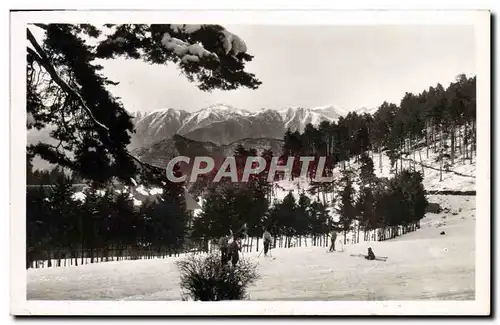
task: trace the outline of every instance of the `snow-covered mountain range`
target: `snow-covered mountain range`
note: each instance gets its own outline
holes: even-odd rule
[[[303,131],[308,122],[318,126],[322,121],[335,121],[342,116],[346,116],[348,112],[334,105],[312,108],[294,107],[280,110],[266,109],[259,112],[251,112],[223,104],[215,104],[192,113],[183,110],[171,109],[160,110],[149,112],[137,112],[133,114],[136,127],[136,133],[133,137],[131,147],[136,148],[146,146],[170,138],[175,134],[181,135],[192,140],[212,142],[221,145],[226,145],[245,138],[265,138],[282,139],[284,134],[287,129]],[[372,113],[372,111],[362,107],[357,113]]]
[[[211,143],[227,154],[234,147],[239,144],[249,148],[277,150],[287,129],[303,131],[308,122],[316,126],[323,121],[336,121],[342,116],[346,116],[349,112],[337,106],[331,105],[313,108],[293,107],[279,110],[269,109],[264,109],[258,112],[252,112],[224,104],[215,104],[193,112],[172,108],[146,112],[136,112],[132,113],[136,131],[132,136],[129,149],[149,161],[161,161],[178,151],[173,147],[173,135],[179,135],[183,138],[202,143],[206,146]],[[28,135],[28,145],[40,142],[55,144],[54,140],[50,136],[51,127],[40,130],[29,130]],[[48,165],[39,158],[33,163],[37,169],[48,169]],[[375,112],[366,108],[362,108],[353,112],[361,114]]]

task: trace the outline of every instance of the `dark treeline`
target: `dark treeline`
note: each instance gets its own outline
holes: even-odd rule
[[[173,193],[171,188],[139,206],[134,206],[133,199],[126,188],[119,193],[114,187],[105,188],[94,186],[89,186],[83,190],[84,199],[73,197],[76,191],[69,178],[58,178],[53,186],[27,186],[27,267],[31,267],[34,261],[47,260],[50,268],[53,259],[59,266],[70,258],[70,264],[75,265],[119,259],[131,259],[142,257],[165,256],[180,252],[186,244],[187,227],[192,215],[186,211],[183,195]]]
[[[236,231],[246,224],[249,238],[248,246],[251,251],[254,246],[259,250],[259,239],[262,235],[264,228],[269,229],[275,236],[275,245],[282,247],[307,244],[304,238],[312,238],[312,246],[326,246],[328,237],[331,231],[343,232],[345,244],[349,233],[353,233],[352,242],[359,242],[360,231],[364,233],[364,240],[385,240],[418,228],[420,219],[424,217],[427,202],[420,172],[405,170],[391,179],[377,178],[374,173],[374,165],[372,160],[367,154],[363,154],[360,159],[361,165],[359,173],[358,190],[355,189],[355,173],[349,169],[344,172],[342,178],[333,182],[313,184],[308,190],[314,199],[310,198],[304,191],[300,192],[297,200],[292,191],[281,200],[275,199],[270,202],[272,195],[271,185],[267,180],[267,171],[254,176],[252,181],[245,183],[235,183],[228,181],[208,185],[207,190],[202,193],[205,199],[203,211],[200,216],[194,219],[192,236],[196,240],[215,239]],[[330,216],[332,208],[341,219],[334,221]],[[244,153],[244,149],[240,148],[238,154]],[[325,200],[330,195],[332,200]],[[252,238],[257,238],[255,245]],[[324,199],[321,201],[320,191]],[[251,151],[245,153],[250,156]]]
[[[373,162],[367,154],[361,156],[361,165],[358,184],[359,190],[355,190],[353,180],[353,173],[349,170],[344,172],[340,181],[339,204],[337,210],[340,217],[337,229],[344,233],[344,245],[346,242],[348,232],[352,232],[352,243],[360,242],[360,232],[364,232],[364,240],[384,240],[393,238],[401,234],[416,230],[420,226],[419,221],[424,217],[428,202],[425,195],[425,190],[422,183],[423,178],[420,172],[405,170],[390,179],[375,177],[373,167]]]
[[[74,172],[65,171],[63,168],[59,167],[52,168],[51,170],[34,170],[31,161],[27,158],[27,172],[26,177],[28,185],[54,185],[61,181],[69,182],[73,184],[80,184],[85,181]]]

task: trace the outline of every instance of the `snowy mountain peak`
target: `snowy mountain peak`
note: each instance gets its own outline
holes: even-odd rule
[[[176,133],[185,134],[194,130],[201,128],[206,127],[214,123],[224,122],[233,119],[237,119],[243,117],[249,116],[253,114],[245,110],[239,109],[229,105],[218,103],[199,110],[191,114],[184,124]]]
[[[229,115],[236,114],[246,116],[251,115],[252,113],[248,111],[241,109],[236,108],[233,106],[221,103],[217,103],[201,109],[195,112],[194,114],[204,114],[202,113],[208,114],[212,113],[220,115]]]
[[[363,107],[354,111],[358,114],[362,114],[361,115],[366,113],[369,114],[374,114],[376,112],[377,108],[372,108],[372,109],[365,107]]]
[[[311,110],[316,113],[323,115],[333,120],[337,120],[339,117],[344,116],[348,114],[348,111],[345,110],[335,105],[325,105],[327,106],[323,106],[312,108]]]

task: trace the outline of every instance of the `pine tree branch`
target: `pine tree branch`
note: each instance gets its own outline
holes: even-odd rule
[[[80,103],[91,119],[96,125],[105,130],[109,132],[109,128],[97,120],[94,116],[90,108],[86,104],[84,100],[79,93],[66,83],[59,75],[52,64],[47,56],[29,29],[27,30],[28,39],[32,45],[36,49],[34,50],[28,47],[28,52],[32,54],[34,59],[41,65],[42,65],[56,83],[66,92],[71,96],[75,97]]]
[[[59,75],[43,50],[34,37],[30,30],[27,29],[28,38],[35,50],[29,47],[27,49],[29,53],[33,56],[34,60],[40,64],[49,74],[54,82],[58,84],[64,92],[65,91],[70,97],[75,97],[82,106],[93,122],[99,127],[109,132],[109,128],[96,119],[80,94],[65,82]],[[124,154],[139,164],[142,168],[146,168],[156,173],[163,173],[163,168],[156,166],[150,164],[142,161],[127,151]],[[36,26],[45,29],[49,27],[44,24],[33,24]]]
[[[45,30],[48,30],[48,26],[47,24],[37,23],[35,23],[31,24],[37,27],[41,28]]]

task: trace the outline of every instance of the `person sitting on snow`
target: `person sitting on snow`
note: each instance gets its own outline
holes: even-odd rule
[[[265,230],[263,235],[264,249],[264,256],[267,256],[267,254],[271,245],[272,237],[270,233],[266,230]]]
[[[369,247],[368,250],[368,255],[364,257],[366,258],[364,259],[371,260],[375,260],[376,258],[374,253],[371,247]]]

